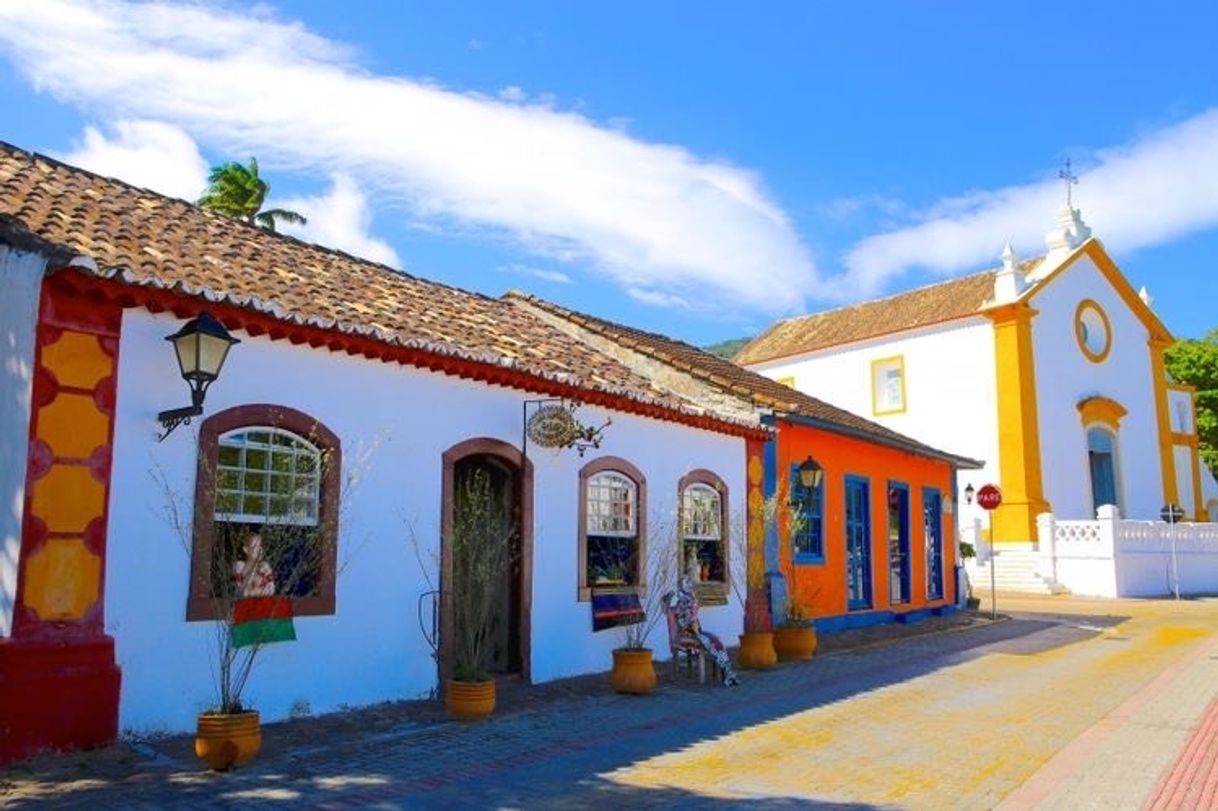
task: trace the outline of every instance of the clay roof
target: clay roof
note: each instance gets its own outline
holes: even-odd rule
[[[422,279],[397,270],[230,219],[179,200],[92,173],[0,142],[0,242],[37,250],[52,258],[52,270],[64,266],[129,285],[164,290],[255,311],[289,323],[344,333],[405,348],[468,361],[692,415],[705,415],[704,410],[654,386],[649,380],[558,329],[504,301]]]
[[[832,405],[679,340],[580,313],[532,295],[513,291],[504,295],[504,300],[534,307],[632,350],[653,358],[703,381],[720,390],[752,402],[756,406],[781,414],[791,414],[807,418],[828,429],[863,437],[916,454],[946,460],[961,467],[979,468],[982,463],[934,448],[853,413]]]
[[[779,321],[740,349],[734,359],[737,363],[749,365],[975,315],[985,303],[993,298],[995,269],[982,272],[851,306]],[[1022,264],[1025,269],[1041,260],[1035,259]]]

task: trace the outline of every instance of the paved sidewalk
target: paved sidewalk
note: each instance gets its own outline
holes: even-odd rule
[[[179,740],[158,743],[108,770],[99,759],[123,749],[54,759],[54,767],[9,773],[0,800],[6,807],[151,808],[520,808],[655,807],[674,808],[993,808],[1037,774],[1043,780],[1035,802],[1063,808],[1094,790],[1088,780],[1125,787],[1139,808],[1157,792],[1171,802],[1201,771],[1199,763],[1213,741],[1196,727],[1218,692],[1218,685],[1204,669],[1218,634],[1218,603],[1208,600],[1181,604],[1062,601],[1047,604],[999,606],[1019,613],[1007,621],[820,656],[815,661],[745,675],[739,689],[673,683],[648,698],[617,696],[590,679],[585,686],[541,687],[554,693],[547,700],[518,703],[484,724],[464,725],[420,717],[387,717],[351,728],[331,718],[300,723],[286,742],[269,726],[263,753],[249,768],[223,776],[201,772]],[[1134,772],[1092,776],[1091,766],[1112,756],[1104,747],[1132,753],[1123,733],[1102,736],[1059,774],[1043,770],[1082,736],[1127,714],[1155,730],[1156,712],[1162,714],[1162,740],[1142,749],[1160,753]]]
[[[1138,809],[1218,809],[1218,639],[1205,636],[1204,641],[1161,671],[1157,676],[1067,746],[998,807],[1004,811],[1036,809],[1068,811]],[[1158,616],[1174,620],[1192,616],[1210,623],[1217,608],[1213,601],[1197,602],[1145,601],[1131,604],[1139,616],[1110,633],[1133,633],[1142,625],[1152,626],[1160,636],[1190,634],[1190,626],[1155,624]],[[1045,604],[1018,602],[1017,607],[1048,608]]]

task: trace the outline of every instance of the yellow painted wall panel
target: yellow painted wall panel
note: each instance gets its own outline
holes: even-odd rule
[[[65,331],[57,341],[42,348],[41,361],[43,366],[52,371],[61,385],[92,389],[98,382],[111,374],[113,370],[113,359],[102,349],[97,336],[85,333]]]
[[[89,608],[97,601],[100,591],[101,560],[89,551],[80,539],[55,539],[48,542],[28,559],[25,574],[25,603],[44,620],[80,620]]]
[[[92,477],[87,467],[72,465],[55,465],[47,475],[32,483],[32,513],[44,521],[51,532],[83,532],[90,521],[101,515],[104,509],[105,487]]]
[[[38,411],[37,435],[48,444],[55,455],[63,457],[86,458],[96,448],[105,444],[108,438],[109,422],[108,416],[98,411],[91,397],[83,394],[61,393],[53,402]]]

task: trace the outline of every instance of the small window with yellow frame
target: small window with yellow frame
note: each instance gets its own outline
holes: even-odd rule
[[[871,364],[871,379],[873,412],[876,416],[906,412],[907,405],[903,356],[894,356],[874,360]]]

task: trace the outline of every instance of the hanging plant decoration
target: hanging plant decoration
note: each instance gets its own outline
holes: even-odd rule
[[[611,424],[611,418],[599,427],[581,424],[573,414],[580,404],[576,402],[552,401],[542,403],[526,422],[526,433],[529,440],[540,447],[553,448],[575,448],[582,457],[588,448],[599,448],[604,429]]]

